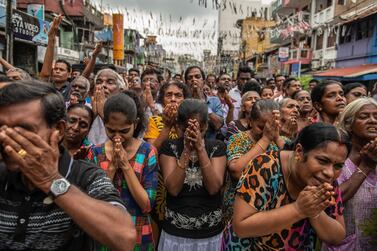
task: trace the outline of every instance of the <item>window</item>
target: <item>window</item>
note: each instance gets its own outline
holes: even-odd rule
[[[340,29],[339,43],[342,44],[351,42],[352,38],[352,31],[353,29],[351,25],[343,25]]]
[[[346,0],[339,0],[337,1],[338,5],[346,5]]]
[[[357,23],[356,30],[357,28],[356,36],[356,40],[360,40],[363,39],[368,38],[371,34],[369,23],[369,20],[365,20],[367,21],[364,21]]]
[[[324,37],[323,32],[321,35],[317,35],[316,38],[316,50],[319,50],[323,48],[323,39]]]
[[[331,31],[331,32],[328,37],[327,42],[327,48],[335,46],[336,40],[336,36],[334,32],[335,31]]]

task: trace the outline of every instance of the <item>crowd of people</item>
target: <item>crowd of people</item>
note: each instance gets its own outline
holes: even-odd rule
[[[377,207],[377,113],[376,88],[369,90],[361,83],[343,84],[333,80],[322,81],[312,80],[305,91],[298,79],[281,75],[265,80],[258,79],[249,67],[241,66],[234,80],[228,73],[206,75],[199,65],[188,67],[183,74],[163,77],[158,69],[149,66],[141,72],[134,68],[120,74],[113,68],[104,68],[94,73],[96,58],[102,46],[97,45],[83,71],[72,74],[71,65],[67,61],[53,59],[54,39],[61,20],[60,16],[55,18],[50,30],[45,60],[38,80],[2,59],[0,62],[7,71],[0,79],[0,250],[158,250],[162,251],[269,250],[373,250],[372,237],[365,234],[362,228]]]

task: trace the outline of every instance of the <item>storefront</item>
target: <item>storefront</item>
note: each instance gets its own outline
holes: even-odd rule
[[[30,74],[35,75],[39,71],[38,66],[38,54],[37,45],[46,45],[48,41],[48,37],[49,23],[29,15],[21,11],[14,9],[12,17],[12,28],[14,36],[13,58],[13,62],[14,66],[27,70]]]

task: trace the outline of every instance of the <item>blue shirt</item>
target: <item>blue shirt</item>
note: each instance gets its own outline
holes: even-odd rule
[[[216,96],[208,96],[207,98],[206,96],[206,101],[208,108],[208,114],[214,113],[218,116],[223,120],[223,112],[221,103],[220,99]],[[206,134],[206,138],[209,139],[216,139],[216,135],[219,130],[215,129],[215,128],[211,121],[209,121],[209,126]]]

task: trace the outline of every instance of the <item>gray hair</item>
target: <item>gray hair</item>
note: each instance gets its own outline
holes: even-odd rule
[[[109,68],[104,68],[106,69],[99,70],[96,75],[94,79],[94,83],[96,84],[98,77],[103,73],[107,71],[108,71],[115,75],[116,81],[116,82],[117,87],[124,89],[128,89],[128,84],[125,83],[123,77],[115,71]]]
[[[242,106],[247,99],[248,98],[253,94],[255,93],[259,95],[260,97],[260,94],[256,91],[248,91],[242,95],[241,102],[241,108]],[[250,111],[242,111],[242,108],[239,112],[239,119],[241,119],[245,118]]]
[[[377,102],[372,98],[360,98],[356,100],[355,100],[346,106],[344,111],[341,113],[340,120],[338,126],[338,128],[347,133],[350,133],[352,130],[352,126],[355,120],[356,115],[364,106],[368,105],[372,105],[376,107],[377,109]]]
[[[73,84],[77,81],[82,80],[84,83],[85,81],[86,87],[86,94],[88,94],[90,90],[90,81],[85,77],[81,75],[78,76],[73,80],[71,84]]]
[[[284,98],[278,102],[279,106],[279,110],[280,110],[285,106],[288,101],[293,100],[295,99],[289,98]]]
[[[267,113],[271,113],[275,110],[279,110],[279,106],[278,103],[272,100],[265,100],[261,99],[254,103],[250,113],[250,119],[252,120],[256,120],[260,118],[262,114]]]
[[[12,68],[8,70],[7,73],[10,72],[16,72],[20,74],[21,81],[22,80],[33,80],[33,79],[30,75],[30,74],[23,70],[19,68]]]

